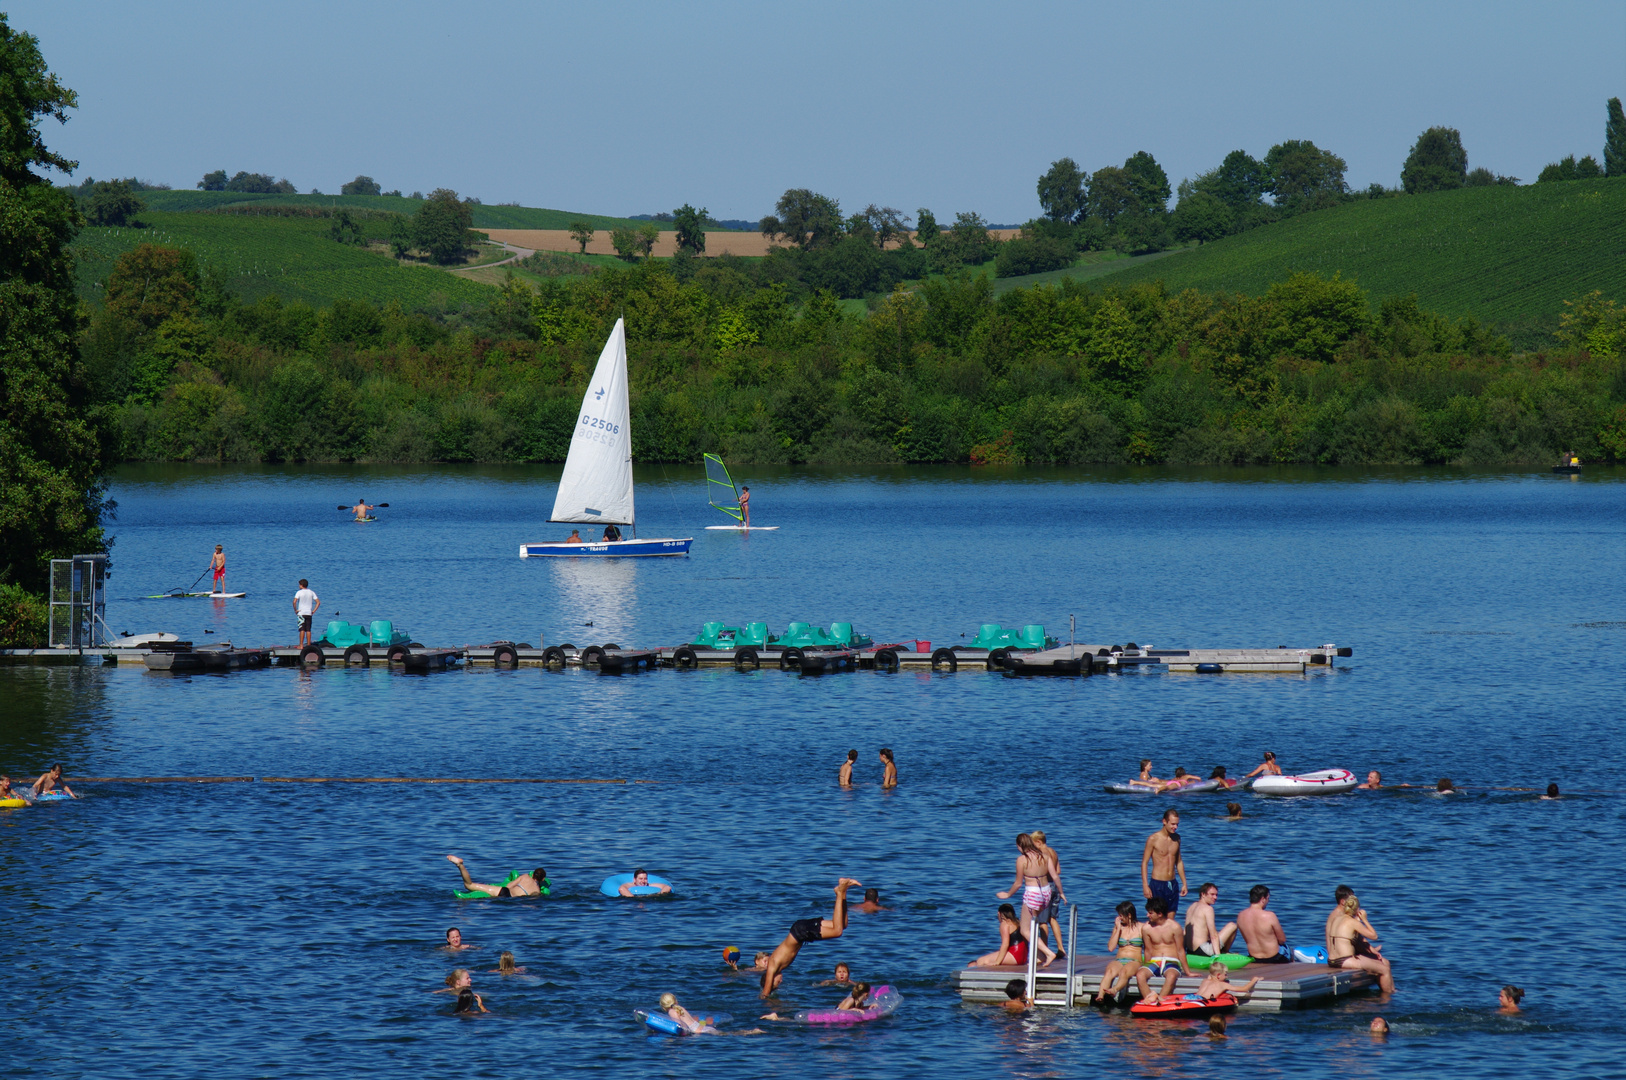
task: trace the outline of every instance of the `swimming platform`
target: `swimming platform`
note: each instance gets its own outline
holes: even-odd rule
[[[1326,1003],[1350,994],[1377,988],[1377,977],[1363,970],[1332,969],[1323,964],[1297,962],[1288,964],[1250,964],[1230,972],[1231,982],[1241,984],[1258,975],[1261,979],[1250,995],[1240,1000],[1241,1010],[1276,1011]],[[1075,956],[1070,999],[1068,993],[1069,969],[1065,958],[1035,969],[1034,975],[1034,1004],[1061,1007],[1093,1005],[1112,956]],[[964,967],[954,974],[961,999],[970,1002],[1006,1002],[1005,988],[1012,979],[1026,979],[1026,965],[1004,965],[996,967]],[[1179,977],[1173,992],[1195,994],[1204,976],[1200,974]],[[1139,999],[1139,988],[1132,979],[1128,989],[1128,998]],[[1161,986],[1161,979],[1154,979],[1153,986]]]

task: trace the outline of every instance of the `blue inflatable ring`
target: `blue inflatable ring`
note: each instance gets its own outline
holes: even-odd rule
[[[634,877],[631,873],[611,875],[601,883],[600,892],[606,896],[620,898],[620,886],[631,883]],[[673,883],[663,877],[653,874],[648,874],[649,886],[635,887],[631,890],[634,895],[652,895],[660,893],[659,885],[667,885],[675,890]]]

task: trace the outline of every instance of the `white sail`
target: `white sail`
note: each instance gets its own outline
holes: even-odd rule
[[[555,522],[631,525],[635,522],[630,433],[630,411],[624,322],[619,317],[598,361],[573,434],[551,518]]]

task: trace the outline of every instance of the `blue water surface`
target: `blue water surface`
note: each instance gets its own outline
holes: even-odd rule
[[[1611,968],[1555,963],[1595,949],[1576,929],[1612,920],[1623,841],[1626,472],[1591,469],[1581,477],[1440,470],[745,470],[760,534],[714,533],[699,468],[639,469],[639,535],[696,537],[687,560],[518,560],[520,542],[562,538],[571,526],[548,525],[556,468],[125,468],[118,475],[110,625],[248,645],[292,643],[296,581],[309,578],[327,618],[392,620],[429,646],[487,642],[677,644],[707,621],[850,621],[878,639],[957,643],[984,622],[1034,623],[1099,644],[1249,647],[1350,645],[1354,657],[1302,676],[1129,674],[1027,681],[977,671],[840,674],[665,670],[630,676],[477,668],[420,676],[374,666],[173,677],[136,667],[0,666],[0,771],[33,776],[54,760],[81,777],[240,776],[256,781],[202,785],[86,783],[81,801],[0,812],[1,1049],[61,1076],[285,1076],[320,1069],[367,1075],[649,1072],[664,1076],[1162,1075],[1209,1066],[1263,1076],[1412,1075],[1448,1067],[1477,1076],[1613,1075],[1626,1024],[1612,999]],[[1317,944],[1335,885],[1352,884],[1383,936],[1400,991],[1297,1012],[1240,1014],[1222,1042],[1200,1027],[1051,1009],[1020,1017],[958,1000],[951,973],[998,943],[994,893],[1010,885],[1016,831],[1046,828],[1080,915],[1080,952],[1101,952],[1119,899],[1140,900],[1139,855],[1167,800],[1112,797],[1100,789],[1151,756],[1158,771],[1252,768],[1269,748],[1290,772],[1342,766],[1420,787],[1315,800],[1243,796],[1244,819],[1224,821],[1223,798],[1180,800],[1189,883],[1216,881],[1227,916],[1262,881],[1291,938]],[[804,948],[777,1003],[784,1010],[831,1006],[842,992],[814,985],[839,961],[905,995],[895,1017],[841,1031],[779,1025],[761,1038],[652,1040],[630,1015],[667,991],[744,1029],[762,1012],[753,981],[722,966],[723,946],[771,950],[793,920],[828,912],[841,875],[878,887],[889,912],[854,916],[845,937]],[[458,901],[450,852],[488,882],[541,864],[555,885],[546,901]],[[140,600],[194,580],[219,542],[240,600]],[[602,878],[642,865],[679,883],[675,897],[634,903],[599,896]],[[460,1020],[437,989],[454,966],[470,967],[491,1014]],[[284,783],[273,778],[495,778],[623,781],[549,784]],[[1530,991],[1522,1016],[1496,1015],[1496,989],[1511,981]],[[834,775],[849,746],[860,750],[859,787],[842,792]],[[334,507],[364,497],[391,505],[359,525]],[[895,749],[902,785],[879,790],[879,747]],[[451,956],[439,948],[451,925],[479,948]],[[507,948],[528,974],[489,974]],[[1451,799],[1429,794],[1442,775],[1466,790]],[[1386,1042],[1365,1033],[1374,1014],[1394,1025]]]

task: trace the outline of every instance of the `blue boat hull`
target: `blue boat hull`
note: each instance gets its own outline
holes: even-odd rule
[[[617,557],[687,556],[693,538],[655,538],[651,539],[635,539],[607,542],[588,542],[572,544],[557,542],[522,544],[519,551],[520,558],[539,557],[590,557],[594,558]]]

